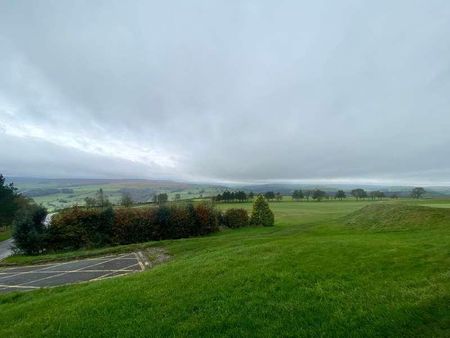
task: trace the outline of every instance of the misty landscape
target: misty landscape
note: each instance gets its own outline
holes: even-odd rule
[[[444,0],[359,2],[351,0],[287,1],[172,1],[0,0],[0,337],[450,337],[450,3]]]

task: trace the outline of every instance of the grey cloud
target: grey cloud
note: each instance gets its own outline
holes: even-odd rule
[[[77,176],[76,171],[88,176],[149,177],[171,176],[186,179],[219,180],[345,179],[368,178],[450,182],[450,157],[446,156],[450,143],[450,95],[450,6],[447,1],[412,2],[408,1],[366,3],[355,1],[188,1],[161,2],[145,1],[120,2],[116,1],[16,1],[0,3],[0,115],[5,147],[0,147],[1,165],[16,174],[17,163],[30,156],[29,165],[19,174],[47,176],[60,175]],[[78,137],[100,144],[98,149],[83,149],[69,140]],[[38,161],[30,151],[36,151],[36,136],[45,155]],[[20,157],[6,157],[7,149],[22,149]],[[21,125],[28,125],[31,135],[16,135]],[[63,137],[46,139],[47,133],[61,133]],[[75,161],[81,156],[89,157],[90,161]],[[58,164],[51,161],[58,155]],[[139,147],[137,154],[129,154]]]

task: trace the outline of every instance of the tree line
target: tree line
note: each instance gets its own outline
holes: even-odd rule
[[[399,198],[399,193],[386,193],[380,190],[372,191],[367,191],[361,188],[357,188],[347,192],[343,190],[338,190],[334,192],[326,192],[320,189],[305,190],[297,189],[292,192],[291,196],[293,201],[300,201],[304,200],[308,201],[311,199],[315,201],[321,201],[324,199],[330,199],[343,200],[350,196],[358,200],[363,200],[367,199],[376,200],[381,200],[388,197],[395,199]],[[245,202],[254,198],[255,194],[252,192],[247,193],[243,191],[226,191],[214,197],[213,200],[217,202]],[[268,191],[262,194],[267,201],[283,201],[283,195],[279,192]],[[426,192],[423,187],[415,187],[410,193],[411,198],[422,198]]]
[[[300,190],[294,190],[292,194],[292,200],[299,201],[304,199],[308,200],[311,198],[314,200],[320,201],[324,198],[332,198],[340,200],[347,198],[347,193],[343,190],[338,190],[333,193],[327,193],[319,189],[309,190],[302,191],[304,190],[298,189]],[[393,199],[399,198],[399,193],[390,193],[389,196],[384,192],[379,190],[367,192],[367,191],[361,188],[350,190],[349,195],[358,200],[370,199],[374,200],[378,199],[382,200],[384,198],[389,197]],[[414,187],[410,193],[410,196],[417,199],[422,198],[426,192],[423,187]]]
[[[244,202],[250,200],[251,200],[255,197],[253,192],[247,193],[243,191],[225,191],[221,194],[219,194],[214,197],[213,200],[217,202]]]

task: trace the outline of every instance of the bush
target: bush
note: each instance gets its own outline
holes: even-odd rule
[[[193,235],[198,236],[207,234],[213,232],[218,231],[218,213],[211,204],[202,203],[195,206],[194,210],[195,218],[195,222]]]
[[[32,255],[42,253],[45,249],[47,245],[47,232],[43,222],[45,219],[47,214],[47,210],[41,206],[31,205],[20,210],[13,223],[13,235],[15,246],[24,253]]]
[[[53,217],[49,229],[49,249],[53,250],[78,249],[82,247],[97,247],[107,245],[112,243],[113,234],[112,232],[114,220],[114,212],[111,207],[104,209],[83,209],[77,206],[62,211]]]
[[[244,209],[228,209],[225,213],[223,217],[223,221],[224,225],[230,228],[235,228],[244,227],[249,225],[249,219],[248,212]]]
[[[120,244],[125,244],[136,243],[151,240],[158,239],[155,233],[156,218],[154,210],[145,208],[137,208],[133,209],[129,208],[123,208],[116,211],[114,217],[114,222],[112,230],[113,234],[113,243]]]
[[[274,226],[274,215],[265,199],[262,195],[259,195],[253,204],[253,208],[251,218],[251,224],[255,225],[270,226]]]
[[[167,238],[183,238],[198,235],[195,230],[196,229],[195,218],[195,212],[194,207],[190,204],[186,205],[170,207],[170,215],[169,222],[171,229],[171,235]]]

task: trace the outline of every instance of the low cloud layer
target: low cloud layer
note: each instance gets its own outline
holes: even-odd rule
[[[75,177],[129,177],[241,182],[260,181],[318,180],[450,184],[450,4],[446,1],[405,2],[321,1],[131,1],[4,1],[0,3],[0,172],[17,176]]]

